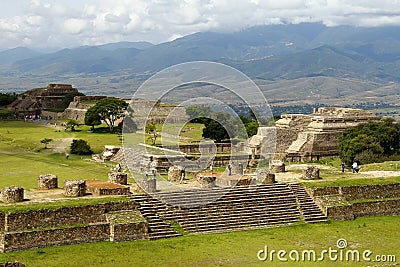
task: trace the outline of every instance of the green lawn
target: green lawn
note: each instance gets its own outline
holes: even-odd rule
[[[371,260],[377,255],[396,255],[397,265],[400,260],[399,248],[400,244],[400,234],[397,230],[400,220],[399,216],[392,217],[373,217],[359,218],[353,221],[337,221],[315,224],[301,224],[292,226],[249,231],[217,234],[191,235],[176,238],[147,241],[140,241],[116,243],[106,242],[66,246],[7,253],[0,255],[0,262],[17,260],[29,266],[169,266],[367,266],[371,265],[382,266],[394,266],[392,262],[380,263],[362,261],[362,251],[372,250]],[[271,263],[270,258],[265,261],[258,260],[257,253],[267,245],[269,250],[285,250],[288,254],[292,249],[301,253],[305,250],[314,250],[319,257],[323,249],[338,249],[336,243],[339,238],[344,238],[347,242],[347,247],[342,251],[357,250],[361,255],[361,262],[355,262],[342,260],[330,261],[327,253],[321,262],[306,261],[295,262],[288,258],[288,262],[279,261],[276,254]]]
[[[121,136],[117,134],[101,133],[94,133],[88,132],[89,127],[85,126],[78,127],[78,131],[74,132],[64,132],[63,127],[48,127],[29,122],[17,121],[0,121],[0,160],[1,164],[0,181],[0,188],[13,185],[21,186],[27,189],[37,188],[37,175],[49,173],[58,175],[59,181],[59,186],[62,187],[64,180],[71,179],[94,179],[107,180],[107,174],[112,164],[113,163],[101,164],[89,161],[90,156],[83,156],[71,155],[67,161],[64,153],[54,153],[54,148],[59,145],[65,139],[70,140],[73,138],[87,140],[95,153],[99,153],[104,150],[104,145],[120,145]],[[44,138],[49,138],[53,139],[46,150],[40,142]]]

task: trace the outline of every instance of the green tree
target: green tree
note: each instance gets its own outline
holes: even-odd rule
[[[212,112],[209,106],[201,105],[193,105],[186,108],[186,113],[188,114],[191,121],[192,122],[197,123],[201,123],[205,124],[207,118],[211,117]]]
[[[43,148],[47,149],[47,145],[53,140],[49,138],[45,138],[40,141],[43,145],[44,144],[45,147]]]
[[[70,150],[71,154],[84,155],[89,155],[93,153],[91,148],[87,142],[88,141],[86,141],[82,139],[74,139],[71,144],[70,146]]]
[[[400,126],[393,119],[387,119],[381,122],[371,122],[366,124],[362,124],[354,128],[349,129],[343,132],[340,137],[338,149],[340,158],[348,164],[354,161],[358,161],[362,163],[367,163],[381,161],[389,157],[400,157]]]
[[[0,93],[0,106],[5,106],[10,104],[17,99],[17,94],[15,93]]]
[[[247,134],[248,138],[249,137],[256,135],[258,130],[259,124],[257,121],[252,121],[245,123],[245,127]]]
[[[152,145],[154,145],[156,144],[156,140],[158,136],[157,129],[156,131],[156,126],[155,122],[148,122],[145,127],[145,133],[149,134],[151,135],[149,139],[152,141]]]
[[[95,129],[94,127],[95,125],[99,125],[101,124],[101,120],[98,112],[95,106],[93,106],[88,109],[85,115],[84,122],[85,120],[85,125],[91,126],[91,130],[93,133]]]
[[[76,127],[80,126],[80,122],[79,121],[70,119],[70,120],[67,121],[67,128],[70,129],[72,130],[70,131],[75,131],[75,127]]]
[[[202,133],[203,138],[209,138],[214,140],[217,142],[221,142],[222,140],[229,139],[229,134],[225,128],[217,121],[213,119],[209,119],[207,123],[205,124],[205,128],[203,128],[203,135]]]
[[[95,109],[101,121],[105,122],[109,128],[111,134],[114,130],[115,124],[119,119],[124,117],[125,111],[128,105],[124,100],[116,98],[105,98],[98,101],[93,108]]]

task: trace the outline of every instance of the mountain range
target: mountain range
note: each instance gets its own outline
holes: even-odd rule
[[[395,89],[384,91],[398,99],[398,86],[388,86],[400,83],[400,42],[399,27],[391,26],[370,28],[346,26],[329,27],[316,23],[297,24],[271,25],[258,26],[231,33],[203,32],[193,34],[168,42],[155,45],[147,42],[123,42],[93,46],[86,46],[64,49],[49,53],[39,52],[29,48],[21,47],[0,52],[0,76],[8,80],[0,83],[0,88],[7,89],[37,84],[40,80],[41,84],[53,81],[68,82],[91,93],[101,94],[109,92],[115,89],[114,93],[122,95],[131,91],[133,84],[137,85],[152,74],[166,67],[187,61],[206,60],[224,63],[240,70],[252,78],[268,93],[278,84],[291,84],[290,88],[296,87],[301,89],[313,87],[313,91],[327,92],[321,98],[352,96],[346,88],[337,88],[345,85],[349,88],[357,88],[358,96],[363,93],[389,87]],[[295,99],[294,92],[289,91],[289,99]],[[304,100],[311,95],[302,95]]]

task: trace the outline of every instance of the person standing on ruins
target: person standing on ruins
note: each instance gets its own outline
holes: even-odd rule
[[[231,176],[232,174],[232,167],[230,163],[229,162],[227,167],[228,169],[228,175]]]
[[[341,172],[344,173],[345,167],[345,162],[342,161],[341,165],[340,163],[341,168]]]
[[[352,167],[352,172],[354,173],[358,173],[358,165],[356,161],[354,161]]]

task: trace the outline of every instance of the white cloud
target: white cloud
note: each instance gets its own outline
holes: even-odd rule
[[[400,1],[396,0],[377,1],[369,0],[245,0],[238,1],[224,0],[108,0],[61,0],[57,1],[43,0],[19,0],[2,0],[2,4],[8,8],[10,12],[0,11],[0,44],[1,48],[18,46],[23,44],[66,47],[84,44],[95,44],[125,40],[132,41],[146,40],[157,43],[174,39],[181,36],[200,31],[234,31],[256,25],[265,24],[312,22],[321,22],[329,26],[340,25],[374,26],[383,25],[400,25]]]

